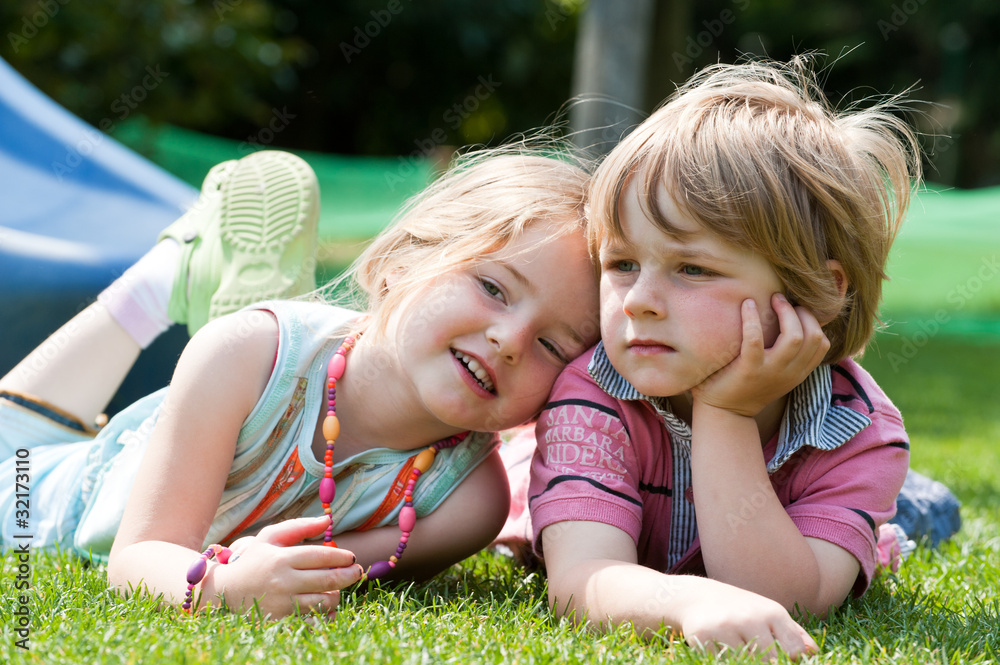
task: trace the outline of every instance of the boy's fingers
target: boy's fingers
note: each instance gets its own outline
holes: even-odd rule
[[[797,660],[802,656],[817,652],[818,647],[807,631],[797,624],[783,625],[774,628],[773,637],[776,644],[773,650],[776,655],[778,647],[787,654],[793,660]]]
[[[759,364],[763,357],[763,333],[760,316],[754,300],[748,299],[743,302],[741,311],[742,321],[742,341],[740,355],[750,362]]]
[[[793,357],[797,354],[802,344],[804,335],[802,323],[798,311],[780,294],[775,294],[772,298],[772,306],[778,317],[780,335],[773,346],[788,353]]]

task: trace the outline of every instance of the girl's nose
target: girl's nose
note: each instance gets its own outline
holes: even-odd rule
[[[520,360],[532,337],[531,326],[525,321],[515,319],[505,321],[491,327],[487,333],[488,340],[494,347],[503,361],[512,364],[517,364]]]

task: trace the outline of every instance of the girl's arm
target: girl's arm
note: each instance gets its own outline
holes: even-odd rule
[[[663,627],[682,633],[689,644],[713,650],[722,645],[738,650],[749,645],[760,654],[778,645],[793,658],[817,651],[818,647],[806,631],[793,620],[781,605],[760,595],[708,578],[669,575],[638,565],[635,543],[628,534],[612,526],[595,522],[574,521],[553,524],[545,528],[541,535],[549,583],[549,602],[555,612],[577,620],[611,627],[630,622],[640,634],[649,634]]]
[[[393,575],[394,579],[427,579],[489,545],[501,530],[509,512],[510,494],[506,473],[498,451],[494,451],[468,475],[434,512],[418,520],[409,540],[405,553]],[[385,560],[395,551],[400,535],[399,526],[388,526],[363,532],[345,532],[334,537],[338,545],[355,553],[365,570],[375,561]]]
[[[196,334],[181,355],[170,388],[137,475],[112,549],[108,568],[109,582],[124,593],[143,588],[178,605],[185,597],[187,568],[197,559],[217,510],[233,458],[239,429],[267,385],[277,344],[277,325],[273,318],[236,314],[213,321]],[[297,607],[332,611],[339,599],[337,590],[357,580],[361,573],[350,552],[326,547],[283,547],[311,534],[316,528],[300,523],[273,529],[244,544],[240,559],[228,565],[210,565],[201,587],[201,598],[211,602],[224,593],[227,606],[244,612],[258,600],[262,613],[281,616],[293,613]]]
[[[699,534],[706,571],[711,578],[771,597],[788,609],[798,607],[820,616],[844,601],[856,580],[861,565],[849,552],[826,541],[804,537],[777,498],[768,477],[756,415],[789,392],[820,364],[830,345],[820,325],[807,309],[794,307],[777,295],[771,302],[780,324],[780,336],[770,348],[764,349],[759,316],[749,300],[743,307],[743,340],[740,356],[696,389],[692,409],[692,480]]]

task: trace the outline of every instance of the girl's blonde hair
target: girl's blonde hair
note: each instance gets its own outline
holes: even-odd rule
[[[522,145],[482,150],[459,157],[450,169],[407,203],[390,226],[376,237],[342,278],[353,282],[352,306],[370,314],[368,332],[380,337],[385,331],[389,315],[437,276],[456,269],[472,267],[509,244],[534,225],[544,224],[553,237],[585,232],[584,203],[589,175],[584,161],[568,145],[550,138],[538,147]]]
[[[764,62],[711,66],[693,77],[612,151],[593,176],[588,240],[594,253],[604,239],[623,240],[618,208],[627,182],[635,176],[644,210],[666,234],[682,235],[661,212],[658,198],[668,191],[680,209],[726,241],[763,255],[775,269],[791,302],[806,306],[821,320],[830,321],[823,328],[831,343],[826,363],[862,353],[875,328],[889,249],[904,218],[912,189],[920,180],[919,153],[915,135],[904,122],[889,112],[895,99],[868,108],[839,112],[831,108],[805,58],[798,58],[787,64]],[[837,282],[825,263],[832,258],[840,262],[849,282],[845,299],[840,297]]]

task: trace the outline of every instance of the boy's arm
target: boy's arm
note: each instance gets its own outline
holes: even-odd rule
[[[541,534],[549,583],[549,601],[554,611],[580,622],[586,621],[605,626],[616,626],[630,622],[640,634],[650,634],[664,627],[682,633],[689,644],[714,650],[721,644],[738,650],[748,645],[763,654],[777,642],[793,658],[816,651],[818,647],[806,631],[793,620],[781,605],[765,597],[712,579],[664,574],[638,564],[635,543],[629,535],[617,528],[597,522],[574,521],[556,523],[545,528]]]
[[[787,608],[797,607],[819,615],[842,603],[857,579],[859,564],[852,554],[832,543],[803,536],[775,495],[767,473],[757,415],[770,408],[773,423],[784,407],[780,399],[819,365],[830,345],[815,317],[803,307],[793,307],[782,297],[776,295],[771,302],[780,324],[780,335],[770,348],[764,349],[760,318],[751,300],[743,305],[743,341],[739,357],[695,390],[692,408],[692,480],[699,533],[706,570],[710,577],[771,597]]]
[[[692,480],[699,534],[706,571],[711,578],[771,597],[788,609],[798,608],[824,616],[831,606],[840,606],[857,580],[860,565],[851,553],[829,542],[803,536],[776,496],[767,473],[756,422],[752,418],[695,403],[694,420],[698,423],[692,442]]]

